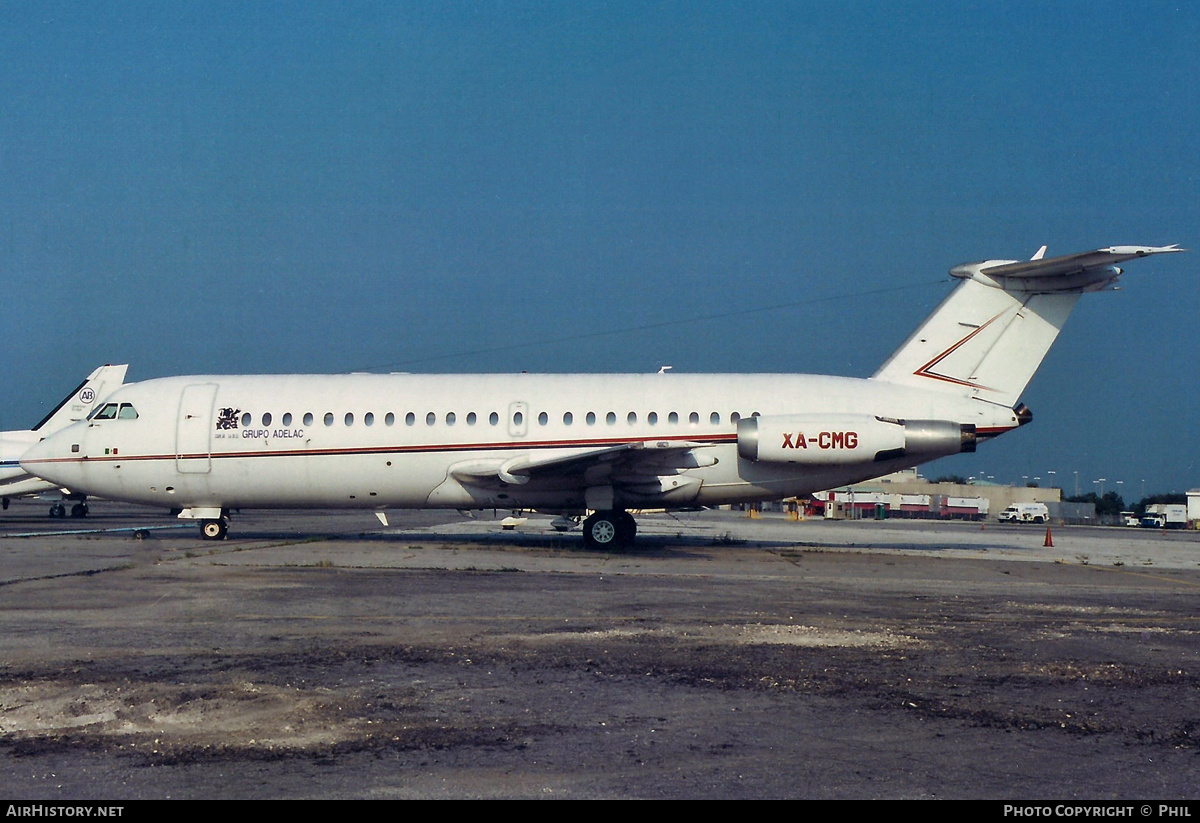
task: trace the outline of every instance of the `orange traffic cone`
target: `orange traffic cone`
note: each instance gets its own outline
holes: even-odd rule
[[[1051,529],[1049,525],[1047,527],[1045,539],[1044,543],[1044,547],[1053,547],[1053,541],[1051,533]]]

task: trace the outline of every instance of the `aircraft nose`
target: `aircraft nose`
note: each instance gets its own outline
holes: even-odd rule
[[[23,453],[20,459],[21,468],[30,474],[62,486],[71,487],[81,474],[81,468],[78,453],[73,453],[70,438],[64,437],[65,431],[52,436],[33,445]]]

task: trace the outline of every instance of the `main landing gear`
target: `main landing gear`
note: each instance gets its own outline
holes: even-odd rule
[[[625,548],[633,544],[636,533],[636,522],[632,515],[623,510],[610,510],[608,511],[598,511],[585,519],[582,529],[585,547],[589,549],[614,550]]]
[[[86,517],[89,512],[89,508],[85,501],[74,504],[70,510],[70,516],[74,518]],[[49,508],[49,516],[52,518],[64,518],[67,514],[67,509],[63,503],[56,503]]]

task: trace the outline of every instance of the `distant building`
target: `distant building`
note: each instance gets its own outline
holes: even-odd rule
[[[1189,528],[1197,529],[1200,528],[1200,489],[1192,489],[1187,491],[1187,517]]]
[[[949,519],[994,519],[1006,508],[1015,503],[1046,503],[1053,523],[1086,524],[1096,522],[1094,507],[1091,503],[1073,504],[1062,502],[1062,489],[1055,488],[1010,486],[986,483],[933,483],[920,477],[914,469],[895,473],[877,479],[819,493],[813,496],[822,504],[832,501],[834,506],[829,513],[849,518],[885,517]]]

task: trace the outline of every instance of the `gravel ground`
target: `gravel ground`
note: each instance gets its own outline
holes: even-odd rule
[[[423,512],[395,518],[387,529],[363,514],[251,515],[237,518],[229,541],[204,544],[160,515],[95,503],[87,534],[11,537],[49,528],[38,509],[16,505],[0,522],[0,781],[9,799],[561,797],[1195,799],[1200,796],[1199,535],[1166,536],[1098,529],[1055,530],[1056,551],[1041,547],[1043,533],[968,525],[762,523],[729,516],[643,517],[640,546],[619,556],[588,552],[535,518],[516,532],[500,532],[494,521]]]

